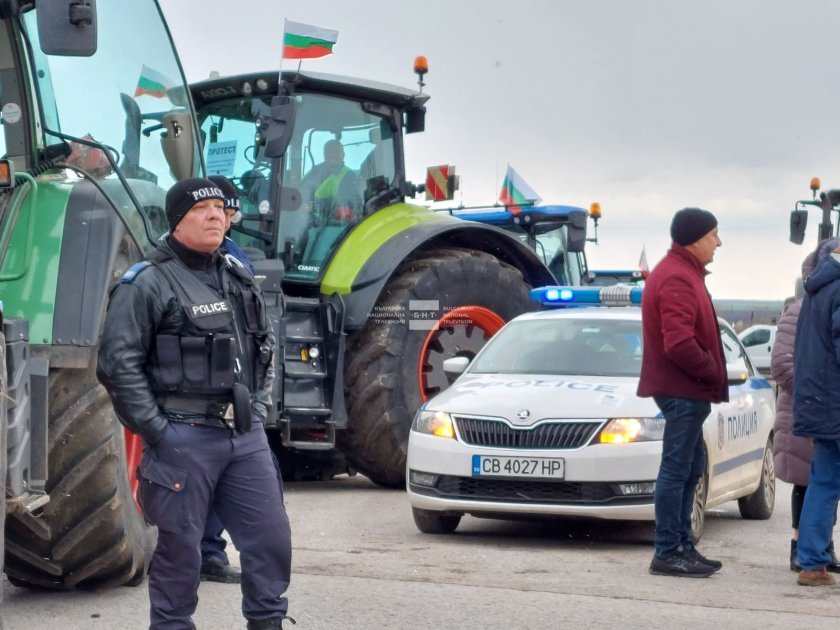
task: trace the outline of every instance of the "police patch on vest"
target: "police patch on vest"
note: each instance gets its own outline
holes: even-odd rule
[[[228,313],[232,311],[230,304],[227,300],[223,300],[204,304],[198,304],[190,305],[188,308],[192,318],[197,318],[215,315],[222,313]]]

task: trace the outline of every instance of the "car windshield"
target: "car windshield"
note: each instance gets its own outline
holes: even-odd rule
[[[639,377],[642,353],[641,321],[637,320],[605,319],[601,320],[564,318],[560,319],[529,319],[513,322],[492,338],[470,367],[470,373],[579,375],[626,377]]]

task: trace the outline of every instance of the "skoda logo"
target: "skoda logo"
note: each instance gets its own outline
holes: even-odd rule
[[[530,416],[530,411],[526,409],[522,409],[516,412],[516,420],[520,422],[524,422],[528,420]]]

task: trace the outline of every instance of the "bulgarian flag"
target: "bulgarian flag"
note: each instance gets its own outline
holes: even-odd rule
[[[167,90],[173,86],[173,82],[157,71],[145,65],[143,65],[134,96],[137,97],[145,94],[157,98],[162,98],[166,97]]]
[[[306,59],[317,58],[332,54],[332,49],[338,39],[338,31],[332,30],[286,20],[285,23],[283,43],[283,58],[290,59]]]
[[[498,199],[500,203],[506,206],[512,214],[518,214],[521,210],[523,204],[528,206],[537,204],[541,199],[537,194],[512,167],[508,164],[506,173]]]

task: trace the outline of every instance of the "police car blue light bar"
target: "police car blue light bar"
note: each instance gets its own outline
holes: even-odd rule
[[[532,300],[539,302],[545,306],[556,308],[599,305],[608,306],[629,306],[641,304],[642,288],[625,285],[617,285],[606,287],[586,287],[552,286],[540,287],[532,289],[529,294]]]

